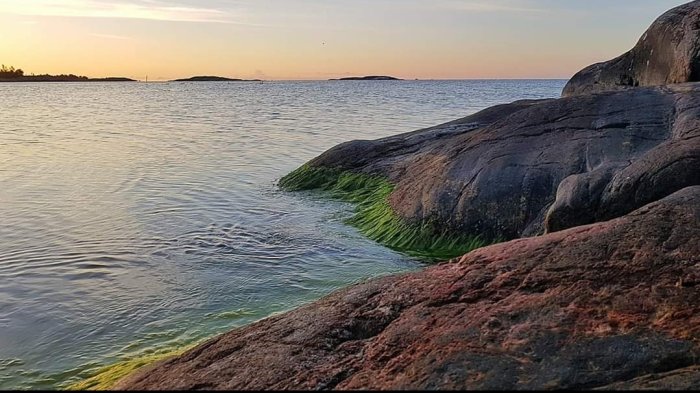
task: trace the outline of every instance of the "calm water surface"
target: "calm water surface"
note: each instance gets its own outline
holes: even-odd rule
[[[492,105],[522,98],[557,97],[566,81],[527,81],[282,82],[268,83],[0,84],[0,346],[0,388],[55,388],[89,374],[100,366],[141,355],[155,349],[181,346],[319,298],[334,290],[371,277],[419,268],[421,263],[373,243],[342,223],[351,211],[349,206],[308,193],[282,193],[274,185],[280,177],[337,143],[352,139],[373,139],[449,121]]]

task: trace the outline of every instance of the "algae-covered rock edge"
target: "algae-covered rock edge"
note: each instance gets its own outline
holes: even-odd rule
[[[396,215],[386,200],[395,187],[384,177],[329,168],[311,166],[305,164],[280,179],[278,183],[279,188],[287,192],[310,191],[320,191],[324,196],[352,203],[356,206],[354,214],[346,223],[355,227],[365,236],[394,250],[428,261],[437,261],[459,256],[488,244],[479,237],[459,234],[445,230],[440,232],[435,223],[415,224],[406,222]],[[67,390],[110,390],[118,381],[139,369],[181,354],[195,345],[191,345],[183,348],[126,360],[102,368],[87,379],[64,386]]]
[[[409,222],[396,215],[387,199],[394,189],[394,185],[389,180],[382,176],[324,167],[318,167],[305,164],[279,180],[278,186],[284,191],[319,191],[328,197],[352,203],[356,206],[354,215],[346,222],[355,227],[365,236],[393,250],[429,261],[445,260],[463,255],[473,250],[492,243],[494,239],[486,239],[477,234],[461,233],[435,221],[423,222]]]

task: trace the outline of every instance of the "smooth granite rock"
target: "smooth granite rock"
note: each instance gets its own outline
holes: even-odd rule
[[[672,9],[658,18],[644,34],[632,50],[612,60],[592,65],[577,73],[569,82],[563,90],[563,96],[570,96],[602,92],[640,86],[651,86],[700,81],[700,0],[696,0]]]
[[[436,222],[457,232],[483,236],[489,239],[511,239],[554,231],[617,217],[687,186],[700,184],[700,82],[539,101],[520,101],[490,108],[468,117],[435,127],[373,141],[352,141],[336,146],[310,162],[309,166],[332,168],[385,176],[396,186],[389,200],[394,211],[408,222]]]
[[[118,389],[544,389],[570,389],[593,388],[633,380],[622,387],[650,386],[649,375],[677,371],[652,379],[656,388],[687,386],[678,380],[679,372],[697,379],[697,368],[685,369],[700,363],[700,185],[684,189],[618,219],[575,228],[534,238],[521,239],[476,250],[453,262],[436,266],[418,272],[382,278],[347,288],[301,308],[231,331],[177,357],[131,375],[117,385]]]

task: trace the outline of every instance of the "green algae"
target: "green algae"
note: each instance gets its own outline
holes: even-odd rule
[[[78,382],[70,383],[62,388],[66,390],[111,390],[118,381],[134,372],[144,366],[149,365],[161,360],[180,355],[197,345],[193,344],[177,349],[170,349],[144,355],[129,359],[110,365],[101,368],[97,370],[89,377]]]
[[[332,198],[350,202],[356,205],[354,214],[347,222],[369,238],[394,250],[413,256],[433,261],[453,258],[489,244],[486,240],[477,235],[466,234],[447,229],[441,229],[439,223],[429,222],[418,224],[407,222],[396,214],[389,204],[388,198],[395,187],[384,177],[320,167],[312,167],[307,164],[290,173],[279,181],[279,187],[286,191],[321,190]]]
[[[477,236],[461,234],[446,230],[439,230],[436,223],[413,224],[406,222],[393,212],[388,202],[388,197],[394,189],[393,185],[384,177],[325,168],[316,168],[305,165],[281,179],[278,185],[286,191],[320,190],[332,198],[352,203],[356,206],[353,216],[348,219],[347,223],[355,227],[367,237],[399,252],[431,261],[442,260],[462,255],[474,249],[487,245],[486,241]],[[118,381],[143,367],[164,359],[180,355],[196,345],[189,345],[183,348],[166,350],[129,359],[95,370],[89,378],[63,386],[68,390],[111,390]],[[241,309],[216,316],[227,319],[240,317],[250,311]]]

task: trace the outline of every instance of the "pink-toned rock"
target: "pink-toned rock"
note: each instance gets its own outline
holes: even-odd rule
[[[117,385],[121,389],[537,389],[605,387],[623,381],[653,379],[657,388],[678,386],[680,375],[698,376],[696,369],[654,379],[655,375],[683,369],[700,364],[700,283],[696,279],[700,271],[700,186],[689,187],[620,218],[534,238],[522,239],[479,249],[457,260],[418,272],[382,278],[347,288],[299,309],[231,331],[179,356],[132,375]],[[623,384],[621,388],[647,385]]]

